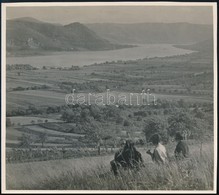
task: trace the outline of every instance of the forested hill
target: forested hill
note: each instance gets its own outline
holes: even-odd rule
[[[33,18],[17,18],[19,19],[7,20],[6,28],[7,40],[7,51],[35,50],[52,51],[69,51],[92,50],[102,50],[115,49],[123,47],[128,47],[123,45],[113,44],[97,35],[91,30],[84,25],[80,23],[72,23],[68,25],[53,24],[49,23],[42,22]]]
[[[159,44],[179,44],[194,43],[206,40],[212,38],[213,32],[213,26],[211,25],[192,24],[188,23],[142,23],[126,24],[104,23],[96,23],[92,24],[87,24],[85,25],[98,35],[112,42],[119,43],[128,43],[135,44],[139,43],[140,44],[144,43]]]
[[[195,51],[206,52],[211,53],[209,52],[213,53],[213,39],[207,39],[209,40],[205,40],[194,44],[184,45],[175,45],[173,46],[185,49],[193,50]]]

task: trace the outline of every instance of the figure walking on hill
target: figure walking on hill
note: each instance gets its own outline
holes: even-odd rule
[[[163,163],[167,162],[167,154],[165,146],[164,146],[160,143],[161,139],[160,141],[160,135],[158,134],[154,134],[150,139],[152,143],[155,147],[154,151],[152,153],[149,149],[146,153],[150,155],[151,156],[153,161],[158,164],[165,164]]]
[[[176,133],[175,139],[178,143],[177,144],[174,152],[176,159],[177,159],[180,160],[178,159],[188,158],[189,154],[189,148],[185,140],[183,140],[183,136],[178,132],[179,133]]]
[[[114,174],[114,175],[118,175],[118,171],[119,167],[122,167],[126,169],[132,169],[134,168],[139,169],[142,164],[143,166],[143,161],[141,153],[137,151],[137,150],[134,145],[134,144],[131,140],[127,140],[123,148],[122,148],[118,151],[115,153],[114,160],[113,160],[110,162],[111,168]]]

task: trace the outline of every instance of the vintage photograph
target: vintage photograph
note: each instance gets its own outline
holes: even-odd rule
[[[2,108],[1,112],[2,124],[2,192],[35,192],[54,193],[58,192],[117,193],[195,193],[199,192],[216,193],[217,163],[217,8],[217,3],[138,2],[105,2],[63,3],[2,3],[2,63],[1,67],[2,79]]]

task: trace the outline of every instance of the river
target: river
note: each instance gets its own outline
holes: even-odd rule
[[[73,65],[81,67],[85,65],[90,65],[96,63],[100,63],[108,61],[129,60],[133,60],[146,58],[153,57],[161,57],[177,55],[181,55],[191,53],[194,51],[177,48],[169,44],[143,44],[136,47],[120,49],[116,50],[94,51],[60,52],[55,52],[48,55],[35,56],[15,57],[6,57],[7,64],[29,64],[35,67],[41,67],[45,66],[50,67],[69,67]]]

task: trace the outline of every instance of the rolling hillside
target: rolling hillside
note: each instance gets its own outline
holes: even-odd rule
[[[209,39],[213,36],[213,27],[210,25],[205,25],[185,23],[139,23],[131,24],[99,23],[92,24],[87,24],[85,25],[98,35],[112,42],[119,43],[140,44],[144,43],[157,44],[182,44],[199,42],[204,40]]]
[[[19,19],[7,20],[7,52],[20,51],[36,50],[43,51],[68,51],[91,50],[99,50],[116,49],[122,47],[126,47],[116,44],[112,44],[108,41],[96,35],[93,31],[89,29],[85,26],[79,23],[74,23],[67,25],[63,26],[59,24],[44,23],[33,18],[21,18]]]
[[[213,40],[211,39],[207,39],[209,40],[205,40],[194,44],[186,45],[175,45],[173,46],[181,48],[186,49],[193,50],[203,52],[208,52],[213,54]]]

